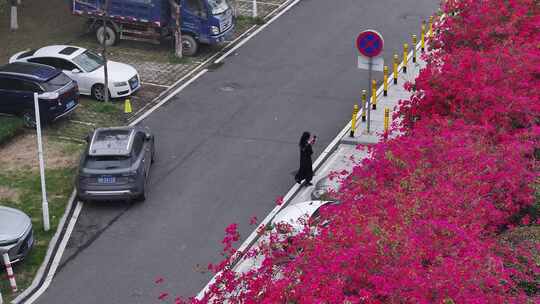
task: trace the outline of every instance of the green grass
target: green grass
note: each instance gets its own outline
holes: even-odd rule
[[[22,210],[31,217],[34,231],[35,242],[33,248],[28,255],[25,260],[15,265],[14,270],[19,290],[21,291],[28,287],[32,281],[38,269],[42,263],[48,247],[49,242],[54,233],[63,214],[70,195],[72,191],[75,172],[75,168],[63,168],[46,170],[47,193],[49,205],[50,219],[51,228],[48,232],[44,232],[43,227],[41,207],[41,193],[39,172],[28,170],[0,171],[0,186],[9,188],[16,191],[18,195],[16,198],[3,199],[0,200],[1,205],[13,207]],[[5,273],[3,271],[0,280],[0,288],[5,301],[8,302],[17,296],[10,291],[8,282],[5,277]]]
[[[260,17],[256,17],[246,16],[241,15],[236,17],[236,21],[237,27],[241,27],[244,25],[261,25],[265,23],[265,22],[264,18]]]
[[[4,116],[0,116],[0,145],[4,144],[24,130],[24,124],[23,120],[17,117]]]
[[[98,113],[107,114],[118,113],[122,111],[122,105],[120,103],[116,102],[98,102],[94,101],[89,103],[89,110]]]

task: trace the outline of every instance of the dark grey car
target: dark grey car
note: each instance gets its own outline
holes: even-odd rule
[[[151,165],[154,161],[154,138],[148,129],[137,127],[118,127],[114,128],[98,128],[87,138],[89,143],[81,158],[76,184],[78,198],[83,201],[100,200],[145,200],[146,188]]]
[[[14,263],[23,259],[31,249],[34,243],[31,219],[26,214],[19,210],[10,207],[0,206],[0,254],[8,252],[11,262]]]

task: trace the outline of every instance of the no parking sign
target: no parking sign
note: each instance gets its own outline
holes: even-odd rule
[[[372,69],[378,71],[383,71],[384,61],[382,57],[377,58],[382,52],[384,45],[384,40],[381,34],[374,30],[365,30],[358,35],[356,39],[356,47],[361,55],[358,58],[358,69]]]
[[[381,34],[376,31],[372,30],[365,30],[360,33],[357,37],[356,42],[356,46],[359,52],[364,56],[370,58],[376,57],[380,55],[383,49],[384,41]]]

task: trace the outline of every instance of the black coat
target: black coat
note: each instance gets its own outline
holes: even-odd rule
[[[305,146],[301,147],[300,148],[300,166],[298,172],[294,178],[298,181],[304,180],[311,181],[312,177],[313,177],[312,160],[311,155],[312,157],[313,152],[311,144],[306,144]]]

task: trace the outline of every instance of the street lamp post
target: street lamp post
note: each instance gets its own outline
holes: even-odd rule
[[[107,25],[106,27],[108,16],[108,7],[109,1],[105,0],[103,4],[102,27],[103,25],[103,37],[102,42],[103,52],[102,56],[104,61],[104,102],[109,102],[108,85],[108,77],[107,56],[106,54],[107,50],[106,46],[107,34]]]
[[[46,191],[45,174],[45,168],[43,154],[42,136],[41,127],[40,113],[39,106],[39,98],[49,100],[58,98],[58,93],[52,93],[48,92],[42,94],[34,93],[34,97],[35,117],[37,137],[38,150],[38,154],[40,173],[42,196],[42,210],[44,231],[50,231],[49,211]]]

